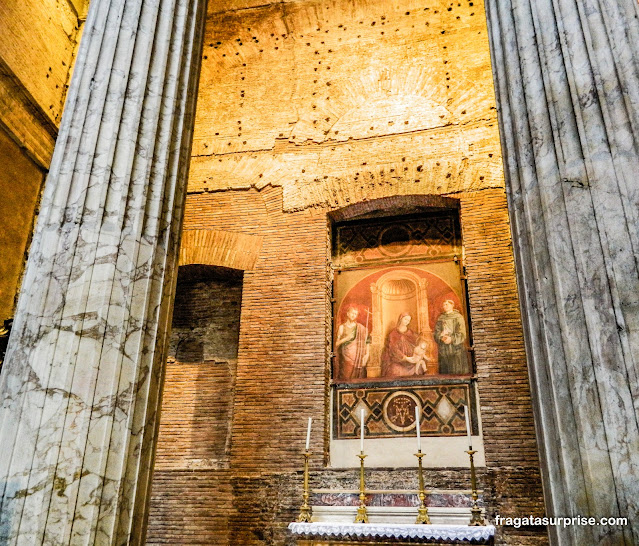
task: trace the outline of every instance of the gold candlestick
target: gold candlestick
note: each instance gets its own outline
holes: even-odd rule
[[[477,452],[471,448],[467,452],[469,455],[470,459],[471,481],[472,497],[471,518],[469,524],[471,526],[481,526],[486,524],[481,514],[481,510],[478,506],[477,502],[478,496],[477,491],[476,476],[473,455]]]
[[[299,522],[306,522],[310,523],[312,520],[312,515],[311,508],[308,503],[309,497],[309,464],[310,452],[311,451],[307,450],[303,453],[304,457],[304,476],[303,503],[300,509],[300,513],[296,521]]]
[[[420,505],[418,509],[418,514],[415,524],[430,524],[431,522],[428,514],[428,510],[425,504],[425,497],[424,484],[422,463],[422,459],[425,455],[419,448],[417,453],[415,455],[418,459],[419,492]]]
[[[362,450],[361,453],[357,455],[360,459],[360,495],[359,493],[360,504],[357,510],[357,515],[355,519],[355,523],[369,523],[368,518],[367,511],[365,503],[365,485],[364,464],[364,460],[366,456]]]

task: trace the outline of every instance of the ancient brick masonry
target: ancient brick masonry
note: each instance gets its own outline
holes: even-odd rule
[[[326,305],[327,301],[326,264],[328,243],[325,211],[282,212],[280,189],[270,189],[195,195],[189,197],[186,222],[189,228],[231,229],[264,236],[264,247],[255,269],[244,274],[237,372],[231,364],[169,362],[148,543],[215,544],[287,544],[286,523],[293,518],[300,500],[300,452],[303,447],[305,416],[315,417],[313,440],[313,487],[353,488],[357,481],[355,471],[337,471],[323,468],[326,373]],[[461,210],[487,467],[480,473],[489,515],[544,513],[530,401],[503,189],[461,194]],[[223,323],[222,313],[211,313],[210,308],[236,299],[228,288],[199,285],[180,286],[174,322],[174,341],[193,325],[210,333],[212,322]],[[371,488],[416,488],[414,471],[371,470]],[[467,489],[469,480],[468,471],[429,470],[427,488]],[[544,542],[545,529],[529,530],[504,534],[499,537],[500,544],[520,544]],[[199,339],[204,347],[212,342],[210,336]],[[194,318],[199,307],[203,321]]]
[[[193,537],[197,544],[227,544],[228,517],[233,505],[229,471],[230,439],[237,357],[242,279],[236,274],[229,278],[228,273],[211,267],[185,266],[179,276],[163,403],[163,412],[156,458],[154,481],[155,500],[152,505],[152,518],[155,523],[149,531],[148,543],[188,543]]]
[[[211,313],[207,306],[221,307],[231,297],[220,288],[181,284],[176,306],[172,347],[189,332],[175,361],[169,362],[149,530],[149,543],[242,545],[291,544],[285,525],[294,518],[301,499],[301,457],[307,416],[314,416],[312,488],[356,488],[357,472],[327,467],[331,320],[330,215],[349,205],[362,204],[362,213],[381,205],[388,216],[411,207],[411,195],[459,198],[486,461],[480,475],[488,517],[544,512],[509,229],[495,104],[483,4],[474,0],[455,2],[434,1],[418,7],[410,0],[396,2],[307,0],[264,5],[241,0],[223,4],[210,1],[184,229],[211,231],[211,241],[227,232],[229,240],[247,240],[247,257],[242,280],[236,363],[228,357],[208,361],[205,353],[222,326],[224,313]],[[415,471],[371,469],[369,487],[380,489],[416,489]],[[468,471],[448,468],[428,471],[427,488],[468,489]],[[546,529],[498,530],[498,544],[545,544]],[[227,258],[218,246],[210,251],[213,266],[238,267],[240,254]],[[182,322],[185,307],[194,313],[202,306],[202,318],[193,318],[193,329]],[[204,249],[183,254],[204,259]]]

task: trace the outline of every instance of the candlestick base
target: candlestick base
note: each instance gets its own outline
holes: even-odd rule
[[[311,523],[312,521],[312,515],[310,506],[306,505],[302,505],[301,509],[300,507],[300,512],[296,520],[296,522],[300,523],[304,522]]]
[[[357,510],[357,515],[354,522],[357,523],[369,523],[366,506],[364,505],[362,500],[362,505],[361,503]]]
[[[481,509],[475,504],[471,509],[471,518],[468,526],[484,526],[485,522],[483,518],[481,513]]]
[[[304,480],[303,499],[303,503],[300,508],[300,512],[296,521],[300,523],[305,522],[311,523],[312,519],[312,512],[308,502],[310,496],[309,485],[309,465],[310,451],[306,450],[303,454],[304,456]]]
[[[420,508],[418,508],[418,515],[415,522],[417,524],[431,524],[430,518],[429,517],[427,508],[425,506],[423,507],[420,506]]]

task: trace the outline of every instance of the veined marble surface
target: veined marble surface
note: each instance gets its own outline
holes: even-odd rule
[[[97,0],[91,3],[28,261],[0,385],[0,544],[140,544],[144,538],[144,509],[149,492],[159,397],[165,358],[165,332],[168,326],[185,189],[203,24],[203,3],[198,0]]]
[[[635,0],[486,0],[486,6],[515,253],[547,508],[551,516],[629,517],[628,527],[554,527],[549,530],[554,544],[639,544],[639,351],[639,183],[639,6]]]
[[[417,507],[371,506],[367,504],[367,511],[370,524],[414,524],[417,516]],[[312,522],[335,523],[354,522],[357,515],[357,506],[344,506],[340,505],[324,506],[312,504]],[[466,507],[450,507],[428,506],[428,513],[432,524],[441,525],[467,526],[471,518],[470,506]]]

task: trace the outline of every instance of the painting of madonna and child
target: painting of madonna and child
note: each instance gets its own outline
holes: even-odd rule
[[[473,373],[469,356],[467,323],[462,297],[459,267],[454,261],[415,265],[341,271],[335,276],[335,289],[337,312],[335,318],[333,379],[338,382],[355,382],[374,379],[387,380],[425,378],[435,376],[461,376]]]

